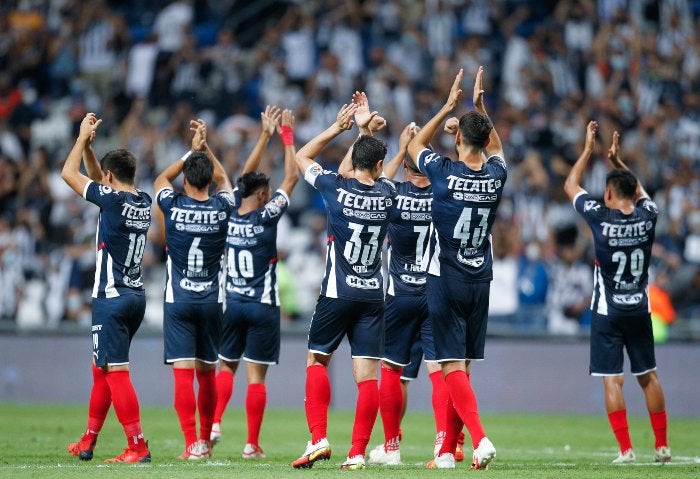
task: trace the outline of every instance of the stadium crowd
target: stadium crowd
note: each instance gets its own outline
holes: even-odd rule
[[[411,120],[421,124],[439,109],[459,67],[471,78],[481,64],[489,74],[491,117],[501,136],[511,172],[493,234],[495,255],[490,327],[526,333],[578,334],[587,322],[593,259],[591,235],[573,212],[561,186],[580,149],[587,120],[599,121],[600,145],[584,185],[591,194],[601,196],[607,167],[605,154],[614,130],[619,130],[626,162],[648,189],[660,209],[652,269],[654,294],[673,305],[656,314],[660,321],[700,319],[700,38],[694,34],[700,18],[700,2],[692,0],[426,0],[229,1],[177,0],[166,5],[156,1],[13,0],[0,6],[0,316],[38,326],[57,326],[68,321],[89,322],[90,291],[94,274],[94,219],[98,211],[78,198],[60,179],[60,171],[85,112],[97,112],[104,122],[94,148],[98,155],[118,146],[130,149],[138,160],[136,185],[152,195],[155,175],[188,148],[190,118],[207,119],[210,144],[233,179],[260,134],[259,113],[267,104],[292,109],[297,117],[295,134],[301,145],[331,122],[356,89],[365,90],[389,125],[379,136],[387,143],[390,157],[398,150],[398,135]],[[289,213],[279,225],[280,281],[284,317],[308,321],[324,268],[325,212],[319,194],[302,183],[291,198]],[[159,326],[165,254],[154,223],[143,262],[149,305],[146,322]],[[283,176],[283,144],[273,141],[266,153],[273,184]],[[353,138],[346,138],[323,151],[323,165],[338,164]],[[435,147],[451,152],[450,138]]]

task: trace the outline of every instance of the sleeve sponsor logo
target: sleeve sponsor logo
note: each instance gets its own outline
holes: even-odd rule
[[[99,188],[99,192],[101,196],[107,195],[113,193],[113,189],[109,187],[104,185],[100,185]]]
[[[170,197],[171,197],[174,195],[174,191],[171,189],[165,189],[160,191],[159,197],[160,199],[164,199]]]

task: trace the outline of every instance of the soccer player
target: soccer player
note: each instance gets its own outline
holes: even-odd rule
[[[490,283],[492,279],[492,257],[490,233],[502,195],[507,175],[501,142],[486,112],[483,99],[483,67],[479,67],[474,86],[473,99],[475,111],[470,111],[460,117],[455,140],[457,160],[452,160],[432,151],[429,144],[435,132],[457,106],[462,96],[461,83],[463,70],[457,74],[445,105],[416,135],[408,147],[408,152],[420,171],[429,178],[433,189],[433,224],[428,264],[427,297],[437,359],[440,363],[453,407],[447,407],[447,434],[433,465],[439,468],[452,468],[455,464],[454,456],[459,431],[464,423],[470,434],[473,446],[472,469],[485,469],[496,456],[496,450],[484,432],[478,412],[476,397],[470,383],[471,361],[483,360],[488,311]]]
[[[583,151],[567,177],[564,187],[576,210],[587,222],[593,233],[595,252],[594,290],[591,305],[592,313],[590,353],[590,375],[603,377],[606,408],[609,420],[620,449],[618,457],[612,461],[616,464],[632,463],[636,460],[630,439],[623,393],[623,349],[627,350],[632,372],[643,390],[655,438],[654,462],[671,462],[671,453],[667,440],[667,420],[664,395],[657,376],[648,292],[648,274],[658,210],[638,180],[619,157],[619,135],[615,131],[608,156],[614,167],[607,175],[603,202],[593,198],[580,185],[584,173],[594,148],[597,123],[592,120],[587,126],[585,145]]]
[[[224,294],[220,283],[228,220],[234,204],[230,182],[223,168],[206,143],[206,124],[202,121],[191,120],[190,125],[193,132],[192,149],[167,168],[156,178],[154,187],[158,204],[164,215],[167,259],[166,264],[166,282],[164,304],[164,350],[165,362],[173,366],[175,393],[174,406],[178,416],[185,440],[185,450],[178,458],[195,460],[211,456],[210,436],[216,404],[216,369]],[[184,175],[184,194],[174,192],[172,183],[180,174]],[[198,440],[196,431],[196,414],[199,410],[200,432]],[[209,189],[212,182],[217,186],[216,194],[210,197]],[[196,399],[193,384],[195,374],[199,387]]]
[[[400,464],[399,444],[401,439],[400,425],[406,409],[408,382],[416,378],[423,356],[432,385],[432,402],[436,428],[434,455],[438,452],[444,438],[448,395],[440,365],[435,360],[435,353],[426,297],[427,272],[423,260],[428,241],[428,234],[432,218],[432,190],[429,179],[405,159],[408,145],[418,129],[412,124],[405,127],[399,138],[399,150],[394,158],[384,167],[384,174],[391,179],[402,165],[406,182],[394,182],[398,193],[397,200],[390,209],[390,224],[387,235],[389,276],[385,306],[385,351],[380,370],[380,411],[385,434],[385,442],[371,450],[369,462],[374,464],[395,465]],[[454,128],[445,128],[447,133],[456,134],[456,117],[447,121]],[[455,455],[456,460],[463,460],[463,452],[459,441]]]
[[[221,365],[217,378],[217,404],[211,438],[214,444],[221,439],[220,422],[233,390],[233,378],[241,358],[246,361],[248,387],[246,401],[248,437],[241,456],[246,459],[266,457],[259,443],[259,435],[266,404],[265,376],[269,365],[278,363],[280,348],[280,301],[276,274],[277,256],[277,224],[289,205],[289,198],[298,180],[299,175],[296,165],[293,133],[294,117],[290,109],[282,112],[281,129],[277,124],[279,120],[279,109],[268,107],[262,116],[263,128],[260,141],[267,142],[277,126],[285,146],[284,179],[273,196],[270,190],[270,177],[257,171],[263,148],[254,150],[245,165],[234,192],[237,206],[229,218],[227,247],[226,307],[222,330],[222,339],[219,354]]]
[[[92,113],[88,113],[81,122],[78,138],[67,158],[62,171],[62,178],[74,191],[100,208],[96,238],[96,272],[92,296],[93,382],[89,404],[87,429],[79,441],[68,446],[68,451],[82,460],[91,460],[98,437],[112,402],[118,419],[124,428],[128,445],[123,453],[104,462],[151,462],[151,456],[142,432],[139,403],[129,374],[129,350],[131,341],[143,320],[146,300],[141,275],[141,265],[147,233],[151,220],[151,197],[134,186],[136,160],[130,152],[120,149],[110,151],[98,162],[91,145],[101,121]],[[88,177],[79,172],[82,157]]]
[[[346,334],[350,342],[354,377],[358,387],[358,396],[352,435],[352,447],[341,467],[345,469],[360,469],[365,467],[365,453],[378,410],[377,364],[383,353],[384,327],[384,297],[381,267],[381,248],[388,226],[388,209],[395,200],[396,190],[388,180],[380,178],[387,147],[372,136],[362,135],[354,143],[351,154],[352,169],[347,178],[324,169],[314,160],[332,139],[352,127],[356,104],[349,104],[341,108],[334,123],[299,150],[296,155],[297,166],[304,172],[305,179],[321,193],[327,208],[327,229],[328,237],[325,275],[309,331],[305,392],[305,410],[311,438],[302,456],[292,463],[294,468],[311,467],[317,460],[330,458],[331,451],[327,436],[327,418],[331,392],[327,368],[332,355]]]

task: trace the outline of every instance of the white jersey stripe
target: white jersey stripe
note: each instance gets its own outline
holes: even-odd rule
[[[600,267],[596,264],[595,270],[598,277],[597,279],[598,285],[599,295],[597,309],[597,313],[603,315],[608,315],[608,308],[607,301],[604,284]]]
[[[101,274],[102,262],[103,250],[99,249],[96,254],[96,269],[95,274],[94,285],[92,295],[93,299],[98,297]]]
[[[113,260],[111,255],[107,252],[107,263],[106,268],[107,280],[105,288],[105,294],[107,298],[112,298],[120,296],[115,286],[115,281],[113,269]]]
[[[433,227],[431,223],[431,234],[435,234],[435,241],[434,252],[432,252],[429,266],[428,273],[436,276],[440,276],[440,266],[439,257],[441,249],[437,232],[433,231]]]
[[[338,298],[336,279],[336,271],[335,273],[336,264],[335,241],[333,240],[330,245],[328,251],[330,262],[330,269],[326,289],[326,296],[332,298]]]
[[[264,276],[264,283],[263,290],[261,298],[261,303],[271,305],[272,303],[271,299],[272,287],[272,265],[268,265],[268,268]]]
[[[165,301],[169,303],[174,303],[174,296],[172,284],[172,263],[170,257],[168,256],[166,263],[167,278],[166,282],[165,297]]]
[[[389,274],[388,285],[387,290],[387,294],[393,296],[395,295],[394,284],[393,278],[391,274]],[[387,249],[387,264],[391,264],[391,247],[390,245]]]

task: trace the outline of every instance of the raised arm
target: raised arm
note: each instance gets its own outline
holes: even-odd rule
[[[295,156],[297,166],[301,171],[303,175],[306,171],[306,169],[314,163],[316,157],[327,145],[332,140],[343,132],[352,128],[353,120],[353,115],[357,107],[355,104],[344,104],[339,111],[335,122],[324,131],[311,140],[298,151]]]
[[[419,153],[429,145],[435,133],[442,123],[457,106],[462,96],[461,83],[463,75],[463,69],[460,69],[456,76],[450,91],[447,101],[443,106],[427,124],[419,130],[408,146],[408,151],[409,155],[414,162],[416,161]]]
[[[190,120],[190,130],[194,132],[191,144],[191,149],[178,160],[166,168],[154,181],[154,190],[157,194],[162,188],[173,188],[172,182],[182,173],[186,159],[195,151],[206,151],[208,148],[206,144],[206,124],[200,120]],[[216,162],[214,165],[214,174],[216,177]],[[213,162],[213,154],[210,153]]]
[[[395,156],[387,163],[385,163],[383,173],[387,178],[391,179],[395,176],[406,156],[408,145],[414,137],[418,129],[414,122],[404,127],[404,128],[399,137],[399,149]]]
[[[274,133],[280,119],[281,111],[277,106],[273,106],[267,105],[264,112],[261,112],[261,132],[257,142],[247,159],[243,167],[242,174],[257,171],[264,151],[270,139]]]
[[[95,113],[88,113],[83,119],[80,125],[79,135],[64,164],[61,174],[62,179],[77,193],[82,196],[86,186],[91,179],[84,175],[80,172],[80,165],[83,154],[88,145],[94,137],[97,127],[101,124],[102,120],[96,118]],[[101,180],[101,174],[99,179]]]
[[[385,120],[378,116],[378,111],[370,111],[368,99],[365,92],[356,91],[352,97],[352,104],[357,106],[354,116],[354,121],[357,125],[361,135],[373,136],[373,133],[384,127],[386,124]],[[337,172],[342,176],[346,177],[350,177],[353,171],[352,162],[352,157],[353,145],[348,150],[340,164]]]
[[[477,73],[474,86],[473,101],[475,110],[480,112],[488,116],[485,108],[483,96],[484,92],[483,85],[483,66],[480,66]],[[499,135],[498,135],[494,126],[491,130],[489,137],[489,142],[485,149],[488,155],[488,156],[497,155],[504,159],[503,147]]]
[[[285,192],[289,198],[292,193],[294,188],[298,182],[299,176],[296,165],[295,158],[296,152],[294,144],[294,134],[293,130],[295,118],[291,110],[285,108],[281,115],[281,126],[278,131],[283,141],[285,154],[284,159],[284,177],[279,188]]]
[[[92,148],[92,144],[94,137],[94,132],[90,137],[83,151],[82,157],[85,167],[87,175],[90,179],[96,182],[101,182],[102,180],[103,172],[94,152]]]
[[[565,181],[564,189],[568,197],[572,201],[579,192],[584,191],[581,185],[581,181],[595,146],[595,137],[598,125],[596,121],[590,121],[587,126],[584,148],[581,154],[571,169]]]
[[[619,142],[619,135],[618,131],[614,131],[611,145],[608,151],[608,158],[615,168],[625,169],[623,170],[631,171],[622,160],[620,155]],[[650,199],[650,197],[638,179],[637,180],[636,190],[634,200],[635,203],[641,198],[645,197]]]

